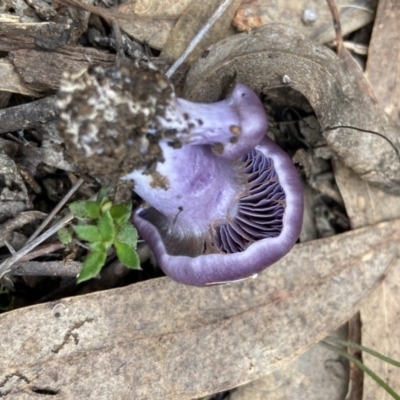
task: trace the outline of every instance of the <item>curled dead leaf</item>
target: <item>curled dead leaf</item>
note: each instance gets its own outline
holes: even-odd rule
[[[400,138],[399,129],[381,109],[361,90],[343,62],[329,49],[314,43],[292,28],[279,24],[270,24],[254,30],[249,33],[233,36],[210,47],[207,57],[198,59],[190,71],[185,84],[185,94],[188,99],[202,101],[214,101],[221,97],[227,81],[234,79],[249,86],[258,93],[264,93],[279,88],[290,88],[294,92],[301,93],[311,105],[322,128],[322,132],[331,148],[344,160],[345,164],[357,172],[363,179],[393,192],[400,193]]]

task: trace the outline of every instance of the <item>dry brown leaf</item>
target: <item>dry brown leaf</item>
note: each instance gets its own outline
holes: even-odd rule
[[[375,21],[371,40],[369,46],[366,70],[366,75],[372,86],[376,96],[386,112],[400,125],[400,27],[399,23],[400,17],[400,2],[397,0],[380,0]]]
[[[398,342],[396,333],[400,328],[398,315],[399,311],[399,304],[396,300],[399,294],[400,267],[396,266],[391,271],[389,275],[363,306],[360,311],[362,323],[362,344],[370,348],[394,359],[400,360],[400,346]],[[336,180],[343,197],[352,227],[356,228],[382,221],[388,221],[400,217],[400,197],[392,195],[370,185],[340,163],[335,161],[335,174]],[[391,366],[378,359],[363,352],[363,361],[370,368],[396,391],[400,393],[400,369]],[[388,399],[392,398],[369,377],[364,377],[363,400]]]
[[[270,23],[283,23],[289,25],[302,32],[305,36],[309,37],[319,43],[325,43],[334,40],[336,37],[332,22],[332,16],[327,5],[326,0],[271,0],[267,2],[262,0],[244,0],[236,15],[234,22],[234,26],[240,31],[244,31]],[[335,0],[339,12],[342,31],[344,35],[354,31],[373,21],[377,0],[367,1],[361,7],[358,0],[349,1],[347,0]],[[315,17],[314,22],[312,17]]]
[[[399,298],[400,266],[396,266],[391,272],[378,289],[370,298],[367,304],[361,308],[362,328],[362,344],[391,358],[398,361],[400,360],[400,350],[398,334],[400,329],[399,308]],[[400,393],[400,373],[399,368],[382,361],[366,353],[363,353],[363,362],[398,393]],[[364,381],[363,400],[389,400],[393,398],[386,392],[374,381],[368,377],[364,377]]]
[[[399,129],[373,102],[361,89],[342,61],[330,50],[325,47],[317,45],[295,30],[285,25],[269,24],[245,34],[235,35],[210,47],[208,55],[199,59],[190,70],[185,85],[185,97],[201,101],[214,101],[220,97],[228,80],[234,78],[250,87],[258,93],[265,93],[273,89],[287,87],[303,94],[313,108],[329,145],[346,163],[366,180],[394,191],[400,192],[400,157],[397,152],[400,147],[400,138]],[[357,131],[349,126],[378,132],[392,142],[396,148],[396,152],[387,140],[375,134]],[[344,125],[348,128],[338,128]]]
[[[57,0],[58,3],[71,7],[76,7],[83,10],[89,11],[106,19],[107,20],[117,22],[124,31],[139,41],[149,43],[152,48],[161,49],[177,20],[191,0],[129,0],[118,6],[113,8],[106,8],[92,5],[79,0]]]
[[[394,333],[399,329],[398,304],[395,299],[398,295],[398,285],[400,273],[400,267],[392,268],[390,274],[360,310],[362,325],[362,344],[372,349],[395,359],[400,360],[400,347]],[[350,221],[353,229],[382,221],[388,221],[400,217],[400,197],[385,192],[360,179],[356,174],[339,162],[335,161],[335,173],[336,181],[342,194]],[[390,366],[376,358],[363,353],[363,362],[398,392],[400,392],[400,370]],[[370,378],[365,377],[363,391],[364,395],[363,399],[374,400],[378,398],[383,400],[391,397]]]
[[[180,4],[176,7],[172,7],[167,8],[162,5],[161,0],[140,0],[142,1],[133,0],[126,2],[124,7],[120,8],[118,7],[110,8],[95,6],[90,3],[79,0],[58,0],[56,2],[69,7],[74,7],[88,11],[111,21],[119,22],[123,21],[128,22],[128,21],[132,22],[137,19],[149,20],[164,19],[176,20],[179,16]],[[178,3],[184,0],[178,1]]]
[[[179,18],[191,1],[192,0],[153,0],[150,8],[145,13],[141,13],[148,8],[151,0],[142,0],[140,1],[133,0],[123,3],[115,9],[117,11],[128,16],[131,15],[135,18],[135,21],[117,21],[124,31],[140,42],[146,42],[153,48],[161,50],[167,40],[168,36]]]
[[[334,160],[335,179],[343,198],[352,229],[356,229],[365,226],[384,221],[389,221],[393,219],[400,218],[400,197],[396,195],[388,193],[378,188],[371,185],[362,179],[350,169],[344,166],[340,160]]]
[[[164,58],[173,59],[177,59],[184,52],[191,41],[207,21],[214,11],[220,5],[221,1],[210,0],[204,1],[193,0],[183,13],[171,32],[164,46],[160,56]],[[190,64],[194,62],[206,48],[229,35],[231,22],[236,11],[242,0],[233,0],[227,9],[211,28],[203,39],[185,61]]]
[[[189,399],[243,384],[283,366],[345,321],[358,309],[360,303],[383,278],[389,266],[399,265],[398,244],[400,237],[400,219],[343,234],[335,237],[297,245],[290,254],[254,280],[204,289],[180,285],[166,278],[157,279],[126,287],[21,309],[0,316],[0,395],[16,396],[20,399],[34,399],[44,390],[53,393],[56,398],[89,398],[103,399],[116,398],[161,399]]]
[[[330,350],[325,348],[320,344],[316,344],[305,353],[290,363],[266,376],[241,387],[232,392],[229,400],[319,400],[323,399],[336,400],[343,400],[346,396],[348,385],[348,365],[344,359]],[[343,340],[347,339],[346,334],[347,330],[345,326],[341,326],[335,334],[330,336]]]
[[[352,74],[357,82],[361,90],[367,94],[376,104],[378,101],[370,84],[366,77],[362,67],[349,50],[343,47],[340,57],[345,63],[348,69]]]

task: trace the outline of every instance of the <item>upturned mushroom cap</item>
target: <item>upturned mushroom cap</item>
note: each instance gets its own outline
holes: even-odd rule
[[[228,99],[212,104],[198,104],[177,98],[169,108],[166,117],[158,119],[165,128],[175,129],[177,137],[183,142],[182,147],[175,149],[161,142],[165,161],[156,165],[159,174],[168,178],[168,188],[154,187],[153,182],[137,170],[124,177],[135,181],[135,190],[148,204],[135,211],[134,222],[139,232],[152,249],[159,264],[165,273],[178,282],[199,286],[209,285],[239,280],[255,275],[281,258],[293,247],[300,234],[303,212],[303,198],[301,184],[296,170],[289,156],[271,140],[265,136],[268,125],[264,109],[257,96],[248,87],[238,83]]]
[[[255,275],[281,258],[293,247],[300,233],[303,213],[303,198],[301,184],[296,170],[287,154],[265,135],[268,125],[264,109],[256,94],[238,82],[227,99],[211,104],[194,103],[176,97],[168,81],[158,72],[141,70],[133,65],[124,65],[118,69],[97,67],[93,70],[69,77],[61,88],[58,102],[62,109],[61,126],[68,148],[78,164],[102,179],[120,177],[134,183],[134,190],[146,202],[134,212],[134,221],[139,233],[150,246],[160,266],[166,274],[176,281],[190,285],[203,286],[239,280]],[[86,114],[82,117],[78,110]]]
[[[267,137],[241,160],[245,167],[231,166],[237,174],[245,174],[248,180],[240,189],[225,180],[207,178],[209,183],[202,202],[202,196],[187,196],[190,207],[198,207],[200,212],[196,212],[196,217],[191,220],[190,211],[185,219],[180,219],[185,210],[183,205],[176,207],[176,212],[172,220],[160,211],[146,205],[138,208],[134,215],[134,222],[140,234],[150,246],[160,266],[167,275],[178,282],[196,286],[203,286],[239,280],[253,276],[274,263],[287,254],[296,242],[300,234],[303,214],[303,201],[301,184],[296,170],[287,154]],[[230,203],[225,208],[227,213],[218,220],[205,217],[210,213],[208,197],[220,198],[222,192],[229,192]],[[200,228],[197,219],[202,213],[204,226]],[[205,158],[204,169],[207,176],[207,163]]]

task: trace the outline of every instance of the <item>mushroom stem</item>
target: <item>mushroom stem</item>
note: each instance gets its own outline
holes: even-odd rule
[[[157,177],[163,176],[161,183],[141,170],[133,171],[122,179],[134,181],[136,193],[153,207],[164,214],[170,222],[185,231],[185,227],[194,228],[202,232],[209,231],[210,224],[225,220],[227,215],[235,215],[236,200],[243,192],[243,185],[238,159],[258,144],[265,135],[267,127],[267,119],[262,106],[254,92],[242,84],[237,84],[232,93],[227,99],[213,104],[199,104],[176,98],[167,109],[164,117],[157,117],[162,129],[175,130],[175,134],[182,144],[180,148],[172,148],[168,139],[160,140],[159,144],[163,152],[164,162],[157,163]],[[247,110],[241,113],[237,110]]]
[[[263,107],[255,93],[243,84],[238,83],[229,97],[219,102],[211,104],[194,103],[178,97],[167,109],[164,117],[157,117],[163,128],[176,130],[177,136],[183,144],[206,145],[212,145],[216,155],[227,159],[234,160],[248,152],[258,144],[265,135],[268,127],[268,121]]]

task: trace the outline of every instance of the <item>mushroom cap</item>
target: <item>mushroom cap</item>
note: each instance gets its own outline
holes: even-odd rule
[[[303,199],[301,183],[297,172],[289,156],[276,144],[265,136],[254,149],[272,162],[285,196],[285,206],[282,221],[282,229],[276,237],[268,237],[252,242],[242,251],[231,253],[222,252],[192,256],[169,253],[165,242],[165,237],[154,223],[150,222],[151,208],[139,207],[134,214],[134,222],[140,234],[150,246],[160,266],[166,275],[179,282],[190,285],[199,286],[204,286],[240,280],[253,276],[274,263],[287,254],[296,242],[300,234],[303,215]],[[170,232],[174,228],[170,226]],[[164,232],[169,230],[165,227]]]

